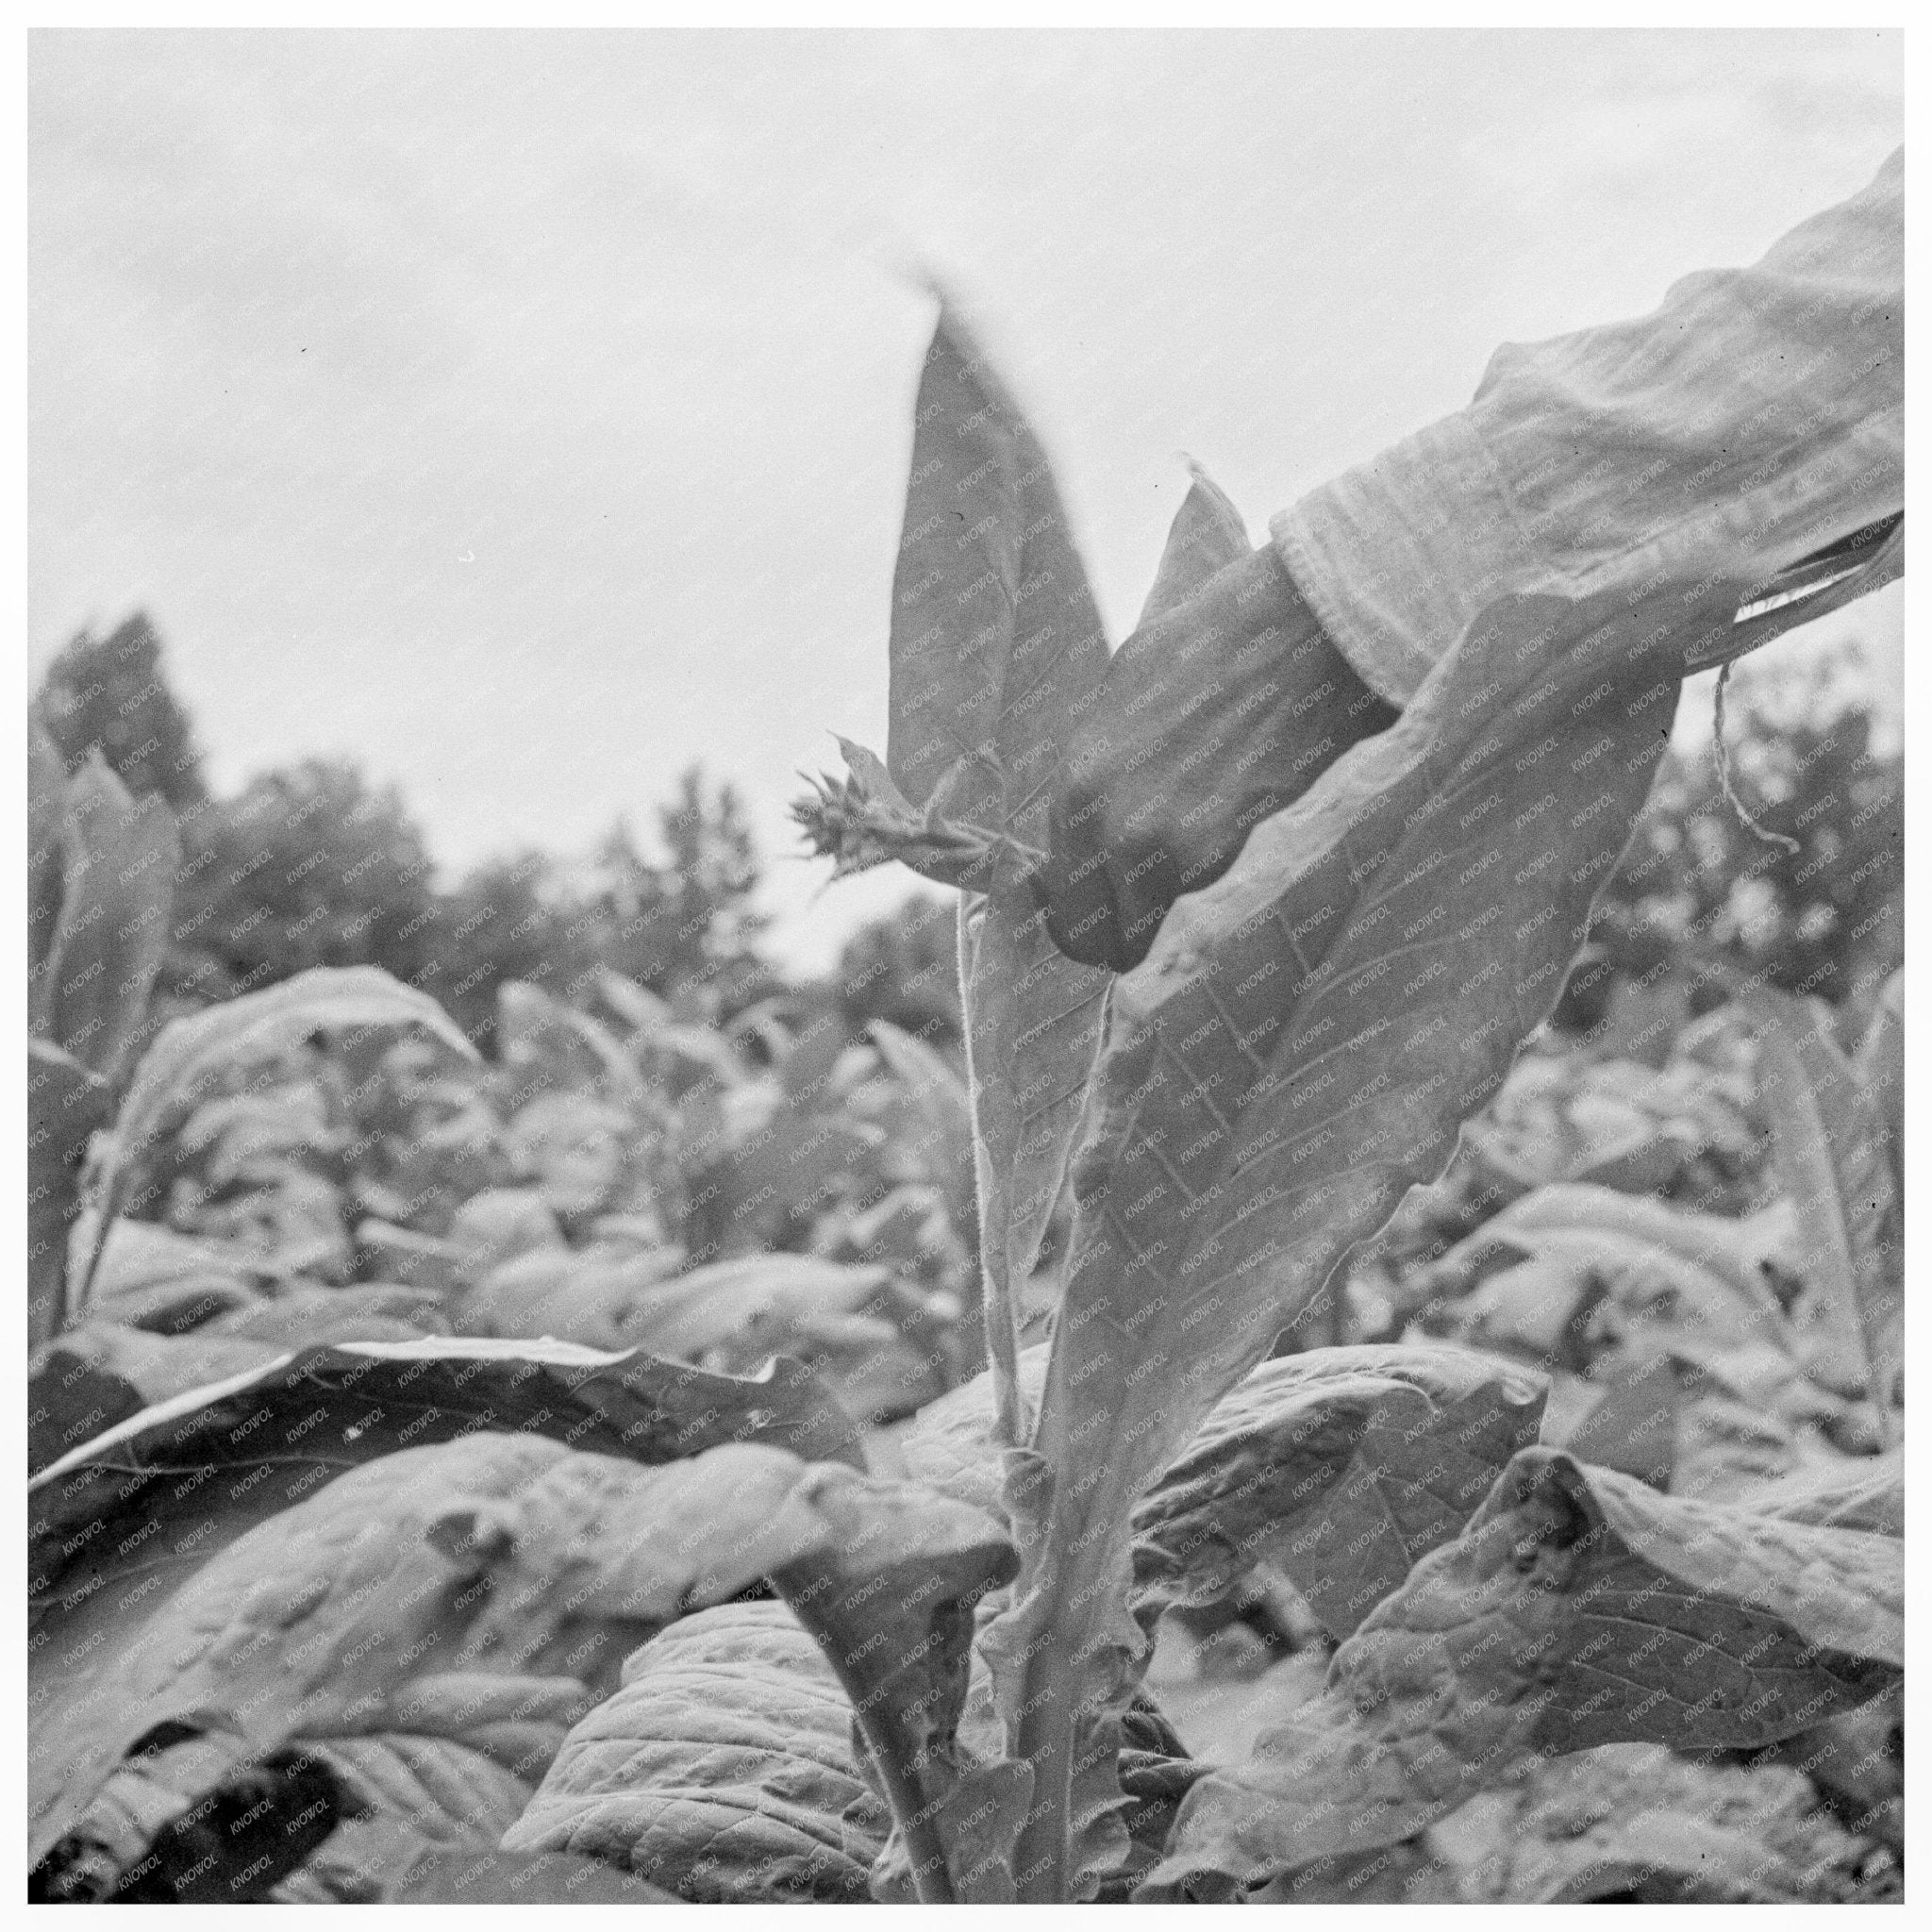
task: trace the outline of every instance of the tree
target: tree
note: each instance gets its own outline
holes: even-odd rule
[[[378,964],[404,980],[413,978],[431,952],[436,908],[428,851],[393,786],[374,790],[351,762],[313,759],[254,778],[239,796],[182,814],[184,858],[176,895],[175,974],[177,988],[220,997],[320,965]]]
[[[890,915],[868,922],[855,932],[842,948],[836,976],[841,1008],[856,1031],[874,1019],[883,1019],[939,1046],[958,1042],[961,1029],[954,903],[930,894],[914,893]]]
[[[168,687],[161,669],[162,640],[145,612],[136,611],[104,639],[83,629],[64,647],[47,670],[37,703],[44,726],[70,772],[77,770],[91,748],[96,748],[134,795],[158,794],[178,812],[207,797],[190,719]]]
[[[702,770],[694,764],[680,774],[675,800],[658,808],[659,834],[667,858],[656,862],[641,854],[627,821],[620,819],[597,851],[587,901],[595,927],[592,942],[600,961],[660,993],[696,985],[716,985],[729,1006],[743,1003],[729,990],[764,981],[752,948],[767,921],[751,904],[761,874],[740,797],[728,781],[708,795]]]

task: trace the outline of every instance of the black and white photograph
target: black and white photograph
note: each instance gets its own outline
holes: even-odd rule
[[[436,25],[432,23],[41,25],[23,30],[27,1353],[25,1776],[29,1903],[236,1906],[1904,1905],[1905,1897],[1905,34],[1899,27],[1264,25],[1259,17],[961,25]]]

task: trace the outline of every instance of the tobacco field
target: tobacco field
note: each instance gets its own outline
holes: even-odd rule
[[[800,801],[800,824],[840,874],[895,859],[957,893],[963,1046],[878,1018],[855,1030],[780,995],[727,1015],[605,970],[571,994],[506,983],[485,1051],[429,993],[371,965],[317,967],[192,1009],[154,1005],[181,837],[166,804],[34,736],[29,892],[29,1895],[65,1902],[1895,1902],[1903,1897],[1903,1003],[1899,974],[1805,995],[1740,970],[1688,1009],[1630,985],[1593,1024],[1549,1024],[1657,778],[1689,642],[1740,608],[1763,569],[1595,599],[1507,598],[1470,628],[1403,714],[1254,828],[1226,875],[1174,904],[1143,962],[1117,975],[1056,949],[1034,886],[1069,736],[1100,699],[1108,653],[1044,457],[963,327],[942,312],[924,375],[891,638],[891,739]],[[1238,518],[1204,478],[1183,507],[1149,599],[1158,608],[1247,549]]]

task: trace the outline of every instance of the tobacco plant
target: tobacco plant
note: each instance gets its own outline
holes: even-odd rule
[[[1228,874],[1174,907],[1145,963],[1114,982],[1054,953],[1030,880],[1074,727],[1101,693],[1106,649],[1041,449],[961,326],[943,314],[925,368],[893,608],[891,736],[885,759],[847,744],[848,779],[823,783],[800,818],[844,871],[893,858],[961,889],[961,955],[981,1175],[981,1241],[1005,1515],[1021,1568],[980,1639],[1004,1752],[965,1775],[997,1823],[951,1893],[1044,1902],[1089,1897],[1133,1860],[1119,1748],[1150,1646],[1136,1591],[1135,1511],[1231,1391],[1323,1311],[1346,1260],[1416,1184],[1431,1182],[1557,996],[1660,760],[1687,651],[1727,625],[1768,560],[1740,554],[1708,581],[1503,598],[1457,640],[1394,726],[1346,753],[1299,801],[1258,824]],[[1404,1575],[1365,1567],[1364,1585],[1324,1610],[1339,1650],[1328,1702],[1256,1760],[1196,1784],[1141,1897],[1232,1887],[1315,1857],[1393,1842],[1536,1751],[1652,1737],[1682,1749],[1762,1745],[1885,1685],[1899,1666],[1897,1547],[1862,1530],[1819,1529],[1670,1497],[1526,1442],[1416,1532],[1401,1500],[1437,1493],[1455,1409],[1446,1404],[1370,1477]],[[1857,1279],[1851,1337],[1891,1439],[1897,1258],[1882,1237],[1891,1189],[1869,1108],[1815,1025],[1799,1030],[1765,998],[1763,1052],[1778,1073],[1779,1141],[1829,1267]],[[1069,1163],[1078,1212],[1037,1410],[1015,1371],[1015,1291]],[[1171,538],[1143,622],[1247,551],[1239,518],[1199,475]],[[1642,1587],[1673,1606],[1656,1644],[1636,1651],[1599,1601]],[[1734,1656],[1748,1634],[1762,1663],[1696,1700],[1697,1659]]]

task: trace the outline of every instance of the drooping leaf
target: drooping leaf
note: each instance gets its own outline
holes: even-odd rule
[[[1797,1208],[1796,1224],[1809,1286],[1822,1303],[1838,1353],[1856,1369],[1890,1441],[1896,1440],[1895,1381],[1902,1363],[1901,1271],[1890,1240],[1894,1198],[1883,1128],[1816,1008],[1791,995],[1756,988],[1746,1000],[1758,1041],[1758,1084],[1781,1183]]]
[[[101,1228],[112,1224],[128,1177],[173,1115],[194,1105],[205,1082],[238,1062],[291,1050],[319,1031],[359,1031],[366,1028],[420,1027],[451,1050],[472,1062],[478,1058],[472,1044],[434,1000],[373,966],[310,969],[267,989],[168,1023],[142,1058],[121,1107],[112,1158],[103,1167]],[[97,1247],[80,1272],[82,1295],[87,1292],[98,1257]]]
[[[141,1030],[150,991],[170,939],[170,916],[181,849],[173,813],[158,795],[135,801],[96,751],[70,780],[65,800],[60,909],[46,967],[46,1016],[51,1035],[73,1056],[106,1079],[113,1079]]]
[[[1033,1465],[1015,1481],[1052,1486],[1042,1536],[1024,1547],[1014,1610],[988,1635],[1021,1751],[1036,1766],[1036,1809],[1020,1862],[1045,1873],[1040,1896],[1065,1895],[1081,1863],[1111,1863],[1107,1793],[1069,1793],[1075,1711],[1119,1707],[1141,1643],[1126,1611],[1126,1522],[1133,1500],[1280,1332],[1309,1313],[1349,1246],[1374,1233],[1409,1186],[1441,1174],[1461,1122],[1484,1104],[1557,994],[1598,891],[1622,853],[1667,737],[1686,637],[1735,610],[1735,584],[1690,592],[1674,584],[1633,603],[1626,595],[1509,597],[1478,618],[1391,729],[1344,754],[1296,804],[1258,825],[1224,879],[1174,908],[1146,962],[1114,987],[1114,1020],[1090,1131],[1074,1165],[1079,1215]],[[1072,1810],[1093,1816],[1098,1839],[1063,1873],[1053,1849]]]
[[[1659,1741],[1683,1751],[1761,1746],[1871,1699],[1899,1678],[1903,1662],[1903,1558],[1895,1540],[1658,1495],[1633,1478],[1585,1467],[1563,1453],[1537,1447],[1520,1454],[1459,1540],[1433,1553],[1336,1654],[1324,1698],[1261,1740],[1251,1762],[1203,1778],[1184,1803],[1168,1855],[1142,1896],[1208,1895],[1337,1854],[1365,1852],[1408,1837],[1538,1753],[1624,1741]]]
[[[28,1047],[27,1124],[27,1337],[30,1349],[58,1334],[67,1322],[67,1262],[69,1233],[79,1212],[81,1174],[92,1137],[112,1119],[112,1093],[107,1082],[48,1041],[30,1039]]]
[[[871,1865],[885,1842],[891,1816],[860,1777],[850,1748],[851,1705],[820,1648],[783,1604],[731,1604],[685,1617],[648,1642],[625,1666],[622,1689],[575,1725],[522,1819],[506,1834],[505,1849],[521,1854],[568,1850],[636,1874],[688,1899],[727,1902],[805,1899],[863,1902]]]
[[[118,1576],[122,1544],[138,1551],[168,1532],[191,1535],[203,1519],[205,1484],[256,1498],[271,1512],[342,1470],[411,1446],[453,1441],[482,1426],[541,1432],[583,1450],[661,1463],[734,1442],[777,1445],[809,1460],[862,1461],[858,1429],[819,1378],[796,1362],[778,1359],[762,1380],[737,1378],[642,1355],[604,1355],[564,1343],[435,1338],[408,1343],[358,1342],[303,1350],[142,1410],[75,1448],[35,1478],[29,1491],[29,1615],[35,1622],[84,1599]]]
[[[975,1606],[989,1591],[1010,1579],[1017,1562],[1000,1525],[984,1511],[914,1484],[871,1480],[827,1465],[803,1478],[797,1495],[833,1527],[824,1543],[771,1574],[774,1586],[818,1642],[853,1703],[858,1727],[891,1799],[920,1900],[936,1903],[1011,1900],[1014,1881],[994,1845],[962,1823],[980,1804],[1024,1807],[1026,1782],[1023,1765],[978,1763],[959,1746],[958,1727],[967,1694]]]
[[[204,1491],[202,1524],[166,1554],[191,1574],[149,1610],[150,1587],[167,1573],[122,1544],[118,1574],[42,1624],[36,1685],[34,1857],[71,1863],[76,1843],[126,1843],[110,1821],[127,1808],[127,1780],[146,1781],[140,1743],[162,1724],[206,1739],[182,1811],[237,1766],[277,1752],[375,1736],[446,1738],[534,1783],[573,1719],[615,1683],[623,1652],[686,1609],[721,1601],[825,1541],[828,1527],[792,1494],[808,1466],[781,1448],[734,1442],[662,1468],[575,1451],[541,1437],[482,1431],[455,1441],[402,1450],[300,1493],[284,1481],[280,1510],[234,1538],[219,1480]],[[163,1822],[138,1805],[150,1835]]]
[[[1172,525],[1156,578],[1138,620],[1141,628],[1182,604],[1220,570],[1252,554],[1246,528],[1238,509],[1198,464],[1191,464],[1192,483]]]

